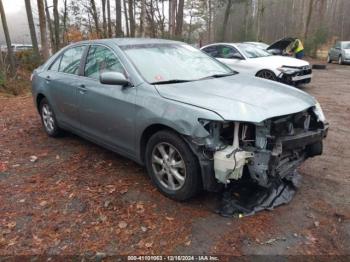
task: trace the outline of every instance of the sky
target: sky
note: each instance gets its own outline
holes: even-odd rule
[[[24,0],[2,0],[10,33],[11,41],[14,43],[18,43],[22,44],[31,42],[30,40],[29,31],[26,13],[25,8]],[[0,33],[0,44],[5,44],[5,38],[3,32],[2,23],[0,22],[1,26]]]

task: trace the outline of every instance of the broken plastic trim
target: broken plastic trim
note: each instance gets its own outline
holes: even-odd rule
[[[254,183],[250,180],[242,180],[238,182],[230,184],[223,193],[220,205],[216,212],[224,217],[249,216],[263,210],[272,210],[276,207],[288,203],[293,199],[301,180],[301,175],[295,170],[289,175],[290,179],[276,180],[269,188],[262,187]]]

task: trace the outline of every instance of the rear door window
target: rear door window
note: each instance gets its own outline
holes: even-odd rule
[[[78,75],[79,73],[80,62],[84,51],[85,46],[79,46],[71,48],[64,52],[63,56],[62,56],[59,68],[59,72],[61,72],[71,74]]]
[[[84,75],[91,78],[95,79],[99,79],[101,72],[118,72],[124,74],[126,77],[126,73],[121,63],[114,53],[108,48],[103,46],[95,45],[90,47],[87,57],[84,71]]]

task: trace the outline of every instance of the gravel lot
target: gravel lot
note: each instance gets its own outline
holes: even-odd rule
[[[177,203],[162,196],[151,184],[142,167],[124,158],[70,134],[58,139],[48,138],[42,129],[39,117],[34,108],[31,97],[0,98],[0,255],[20,254],[24,255],[43,254],[105,254],[109,255],[122,254],[203,254],[230,255],[253,254],[279,254],[284,255],[309,254],[350,255],[350,67],[332,64],[325,70],[315,70],[313,82],[302,89],[318,98],[330,123],[329,135],[325,142],[324,155],[308,160],[300,169],[303,179],[301,187],[291,203],[271,211],[262,212],[250,217],[227,219],[213,213],[218,195],[206,193],[187,203]]]

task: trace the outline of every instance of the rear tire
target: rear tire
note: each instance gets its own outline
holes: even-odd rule
[[[276,76],[272,71],[268,70],[262,70],[260,71],[256,74],[256,78],[257,77],[270,80],[275,81],[277,81],[277,77]]]
[[[43,98],[40,103],[39,108],[39,110],[42,122],[43,125],[46,133],[51,137],[57,137],[61,136],[63,132],[59,127],[54,113],[52,108],[50,104],[46,98]]]
[[[193,197],[201,190],[202,186],[198,162],[198,160],[185,141],[177,134],[175,132],[164,130],[156,133],[150,138],[147,144],[145,154],[145,161],[147,172],[153,182],[161,193],[170,198],[179,201],[184,201]]]
[[[343,61],[342,56],[339,56],[339,60],[338,61],[339,65],[343,65]]]

